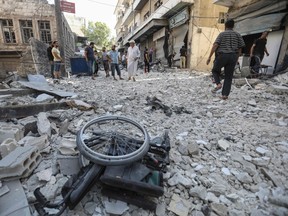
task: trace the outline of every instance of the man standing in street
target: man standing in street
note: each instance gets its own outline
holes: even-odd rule
[[[213,77],[217,86],[211,92],[215,93],[222,88],[222,95],[220,98],[224,100],[228,99],[230,93],[233,75],[234,69],[240,55],[242,51],[242,49],[245,45],[244,41],[240,34],[233,30],[234,26],[234,20],[230,19],[225,22],[225,31],[220,33],[216,39],[214,43],[206,63],[209,64],[211,60],[212,55],[216,52],[216,56],[212,70]],[[220,78],[221,68],[224,67],[224,72],[225,74],[223,88],[221,82]]]
[[[52,79],[54,79],[54,59],[52,53],[53,45],[52,41],[50,42],[49,43],[49,47],[47,49],[47,55],[49,62],[50,66],[51,74]]]
[[[106,51],[106,47],[103,47],[102,50],[102,60],[104,69],[106,73],[106,77],[107,77],[111,76],[109,74],[109,59],[110,61],[108,53]]]
[[[85,48],[85,58],[87,63],[88,69],[89,76],[90,75],[92,75],[92,79],[96,79],[95,78],[93,71],[93,65],[95,60],[94,53],[94,44],[95,44],[94,42],[90,42],[90,45]]]
[[[182,48],[180,50],[180,68],[186,68],[186,64],[187,50],[184,45],[183,47],[182,45]]]
[[[121,76],[121,72],[119,66],[118,51],[116,50],[116,46],[114,45],[113,44],[112,49],[109,53],[109,56],[111,60],[111,72],[114,79],[115,80],[117,80],[115,76],[115,70],[117,71],[117,75],[118,75],[120,80],[124,80],[123,79]]]
[[[135,45],[135,41],[133,40],[132,40],[128,43],[130,43],[130,47],[128,48],[127,55],[128,67],[127,65],[128,77],[129,75],[128,80],[131,80],[136,81],[135,76],[137,69],[138,64],[138,60],[140,57],[140,53],[139,48]]]
[[[59,46],[57,41],[54,41],[53,44],[52,53],[54,61],[54,83],[60,83],[60,79],[61,71],[60,73],[62,59],[60,55],[60,53]]]
[[[250,68],[252,68],[253,72],[258,73],[259,73],[261,63],[264,57],[264,51],[268,57],[269,55],[269,54],[266,47],[267,41],[268,31],[266,31],[262,33],[261,37],[255,40],[250,50],[250,60],[253,56],[254,58],[254,65]]]

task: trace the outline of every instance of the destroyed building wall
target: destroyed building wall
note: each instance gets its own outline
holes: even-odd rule
[[[45,0],[28,0],[24,1],[6,0],[2,0],[0,10],[0,78],[6,76],[7,72],[11,71],[15,71],[20,67],[26,71],[32,68],[29,62],[25,62],[22,60],[27,58],[22,56],[27,54],[27,47],[30,47],[29,40],[30,38],[34,38],[46,44],[50,41],[57,40],[57,29],[55,11],[55,6],[50,4]],[[68,24],[63,15],[62,16],[62,26],[64,34],[63,37],[67,45],[66,47],[68,54],[64,56],[68,58],[74,53],[74,48],[75,44],[74,40],[74,36]],[[67,66],[69,66],[70,61],[66,59]],[[48,61],[47,57],[45,61]]]
[[[22,56],[20,59],[20,65],[17,69],[18,75],[22,77],[26,77],[29,74],[40,74],[45,76],[50,75],[50,65],[48,61],[47,63],[47,53],[46,51],[48,47],[48,45],[32,37],[29,41],[30,46],[28,47],[27,48],[25,54],[24,52]]]

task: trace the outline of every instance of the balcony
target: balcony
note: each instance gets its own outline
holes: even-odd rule
[[[236,0],[212,0],[213,2],[213,4],[219,5],[227,7],[232,7],[234,5],[235,1]]]
[[[131,22],[133,19],[133,13],[134,15],[132,8],[132,4],[127,10],[126,8],[124,15],[122,19],[122,24],[120,25],[124,25]]]
[[[133,9],[136,10],[141,10],[147,2],[147,0],[135,0],[133,4]]]

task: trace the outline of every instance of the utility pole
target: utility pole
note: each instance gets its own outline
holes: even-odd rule
[[[54,0],[55,8],[55,13],[57,29],[57,40],[59,44],[60,54],[63,60],[64,66],[65,67],[61,67],[61,75],[63,76],[67,76],[65,66],[66,61],[65,56],[65,44],[63,28],[62,22],[63,24],[62,18],[62,14],[60,4],[60,0]]]

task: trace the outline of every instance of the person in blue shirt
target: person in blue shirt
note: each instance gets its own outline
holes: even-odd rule
[[[90,45],[85,48],[85,58],[87,63],[88,69],[89,76],[90,75],[92,75],[92,79],[94,79],[93,66],[95,59],[94,52],[93,48],[94,50],[94,44],[95,44],[94,42],[90,42]]]
[[[120,80],[124,80],[123,79],[121,76],[121,72],[119,66],[119,59],[118,57],[119,55],[115,45],[114,46],[113,44],[112,49],[109,53],[111,70],[112,75],[115,81],[116,80],[117,80],[115,76],[115,70],[117,71],[117,75],[118,75]]]

